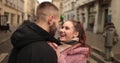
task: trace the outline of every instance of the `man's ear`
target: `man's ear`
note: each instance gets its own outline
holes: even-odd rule
[[[52,25],[53,16],[49,16],[48,19],[48,24],[51,25]]]

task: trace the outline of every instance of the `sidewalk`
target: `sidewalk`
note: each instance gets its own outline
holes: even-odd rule
[[[0,31],[0,45],[2,45],[5,41],[9,40],[12,34],[16,29],[18,27],[12,26],[10,26],[10,28],[11,32],[7,31],[8,32],[2,31]]]
[[[10,37],[12,33],[13,32],[8,32],[0,31],[0,44],[1,44],[10,38]]]
[[[7,63],[8,57],[11,50],[12,46],[10,42],[10,38],[13,32],[15,31],[16,27],[12,26],[11,25],[10,29],[12,32],[7,31],[9,32],[1,31],[0,32],[0,63]]]
[[[7,31],[8,32],[2,31],[0,31],[0,44],[1,44],[5,41],[9,39],[10,39],[10,37],[13,32],[14,30],[15,32],[16,27],[12,26],[10,26],[10,28],[11,32]]]
[[[0,32],[0,63],[7,63],[7,59],[6,61],[3,62],[3,59],[4,61],[7,57],[8,59],[9,54],[11,50],[12,46],[9,39],[12,33],[10,32],[6,32],[8,33],[1,31]]]
[[[103,52],[101,53],[105,53],[104,50],[105,52],[104,45],[104,39],[102,35],[103,34],[96,34],[90,31],[86,31],[87,39],[87,43],[92,46],[101,51]],[[120,39],[119,37],[119,41],[115,47],[113,48],[114,58],[118,60],[119,62],[120,60]]]

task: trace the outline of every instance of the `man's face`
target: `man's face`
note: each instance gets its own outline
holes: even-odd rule
[[[53,19],[53,23],[50,27],[50,34],[54,36],[56,31],[59,27],[60,16],[57,17]]]

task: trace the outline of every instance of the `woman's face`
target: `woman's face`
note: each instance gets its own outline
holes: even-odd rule
[[[74,27],[72,22],[68,21],[66,21],[63,25],[60,30],[60,39],[62,42],[66,42],[72,40],[75,35],[76,31],[75,33]]]

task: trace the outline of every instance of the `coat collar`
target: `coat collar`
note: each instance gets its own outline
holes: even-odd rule
[[[46,31],[34,23],[29,23],[31,24],[27,26],[29,27],[40,36],[42,36],[42,37],[44,40],[56,43],[57,45],[61,45],[60,41],[55,38],[50,34]]]

